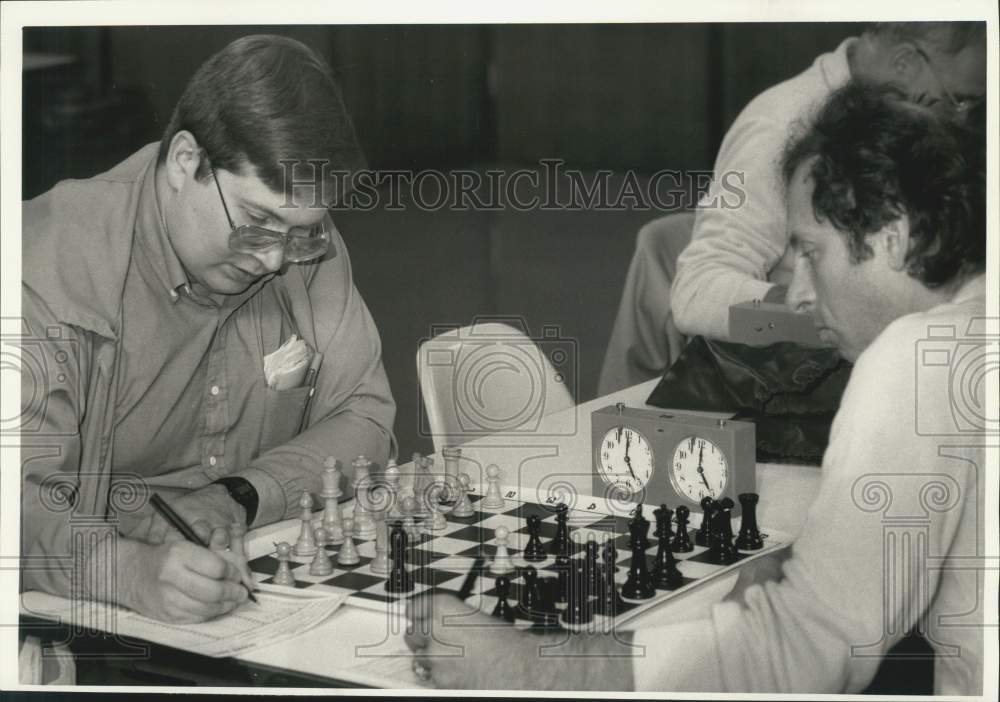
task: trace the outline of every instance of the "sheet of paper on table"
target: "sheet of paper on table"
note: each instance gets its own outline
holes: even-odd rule
[[[248,601],[231,613],[211,621],[195,624],[174,624],[151,619],[130,611],[96,603],[75,604],[69,600],[32,592],[24,594],[22,607],[26,612],[58,618],[63,621],[110,630],[124,636],[134,637],[211,657],[225,657],[261,648],[298,635],[324,621],[345,601],[346,595],[308,594],[295,591],[269,590],[256,592],[258,603]]]

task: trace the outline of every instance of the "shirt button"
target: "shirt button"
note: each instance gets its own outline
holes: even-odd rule
[[[209,465],[214,467],[217,463],[217,459],[214,455],[209,458]]]
[[[211,387],[210,392],[213,396],[218,395],[220,391],[220,390],[219,386],[215,385]]]

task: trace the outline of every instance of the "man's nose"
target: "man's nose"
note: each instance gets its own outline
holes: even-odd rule
[[[806,261],[802,257],[797,257],[792,280],[790,284],[786,298],[786,305],[794,311],[804,313],[811,313],[815,303],[815,292],[811,269]]]
[[[266,273],[272,273],[279,270],[283,264],[284,250],[282,246],[276,246],[266,251],[255,253],[254,256],[266,270]]]

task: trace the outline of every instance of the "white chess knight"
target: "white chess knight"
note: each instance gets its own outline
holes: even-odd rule
[[[447,509],[446,505],[442,504],[442,498],[447,488],[445,482],[435,482],[426,492],[427,505],[430,511],[431,518],[424,521],[423,528],[424,533],[439,532],[447,527],[447,522],[444,513]]]
[[[495,574],[499,575],[506,574],[514,570],[514,565],[508,550],[508,544],[509,530],[503,526],[499,526],[495,532],[496,552],[490,569]]]
[[[469,495],[471,480],[469,475],[465,472],[458,474],[457,481],[459,496],[457,501],[451,513],[455,517],[463,518],[473,516],[475,513],[470,502]]]

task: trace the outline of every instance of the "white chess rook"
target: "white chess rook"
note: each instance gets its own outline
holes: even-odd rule
[[[370,472],[372,463],[364,455],[360,455],[351,463],[354,470],[354,478],[353,485],[355,489],[354,512],[354,535],[358,538],[368,540],[375,538],[375,521],[368,508],[369,500],[369,492],[372,486]]]

